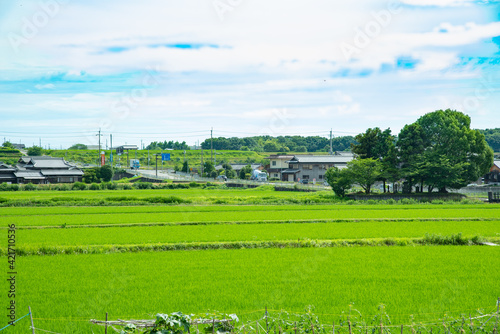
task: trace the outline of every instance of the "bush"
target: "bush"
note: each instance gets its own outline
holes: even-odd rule
[[[18,184],[12,184],[10,185],[9,185],[7,190],[10,191],[18,191],[20,188]]]
[[[62,191],[66,191],[70,190],[70,189],[69,185],[65,184],[59,184],[61,185],[56,185],[54,186],[54,190]]]
[[[89,190],[99,190],[100,188],[100,187],[97,183],[93,183],[89,186]]]
[[[202,185],[198,183],[193,181],[194,182],[190,182],[189,185],[192,189],[193,188],[199,187]]]
[[[139,189],[151,189],[152,187],[152,183],[148,182],[138,182],[134,183],[134,188]]]
[[[122,189],[125,190],[129,190],[133,189],[132,185],[130,184],[123,184]]]
[[[87,188],[86,184],[81,182],[76,182],[72,185],[71,189],[74,190],[86,190]]]
[[[26,184],[23,188],[23,190],[28,191],[33,191],[37,189],[37,187],[31,183]]]

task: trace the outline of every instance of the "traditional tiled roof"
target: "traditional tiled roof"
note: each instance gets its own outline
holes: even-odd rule
[[[40,172],[36,171],[16,171],[18,172],[14,172],[14,175],[19,178],[30,179],[45,179],[45,175],[44,177]]]
[[[320,164],[329,164],[342,163],[346,163],[353,160],[353,156],[333,155],[315,156],[311,155],[305,156],[301,156],[297,155],[292,159],[287,162],[292,163],[298,163],[315,164],[313,163]]]
[[[45,176],[83,176],[84,172],[78,169],[66,169],[65,170],[59,169],[43,169],[39,172]]]
[[[288,160],[293,158],[295,156],[291,155],[270,155],[270,156],[263,159],[267,159],[288,159]]]

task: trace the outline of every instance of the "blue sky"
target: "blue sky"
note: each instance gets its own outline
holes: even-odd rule
[[[439,109],[453,108],[471,115],[473,128],[499,128],[500,80],[500,3],[496,1],[443,0],[353,1],[310,0],[306,1],[274,0],[147,0],[143,1],[115,0],[100,1],[52,0],[31,1],[13,0],[0,3],[0,136],[30,146],[41,138],[43,146],[67,147],[75,143],[97,144],[96,132],[101,128],[106,137],[113,133],[114,144],[138,144],[158,140],[184,140],[190,144],[207,139],[213,126],[215,136],[285,135],[290,134],[327,136],[331,128],[335,136],[360,133],[371,127],[391,128],[395,133],[424,114]]]

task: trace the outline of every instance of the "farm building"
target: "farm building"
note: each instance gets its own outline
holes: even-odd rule
[[[15,167],[0,163],[0,182],[25,184],[24,183],[42,184],[49,183],[73,183],[82,180],[83,174],[84,174],[82,170],[68,163],[62,158],[57,158],[40,156],[38,157],[21,157]]]

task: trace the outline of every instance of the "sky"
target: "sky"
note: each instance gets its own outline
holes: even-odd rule
[[[0,139],[32,146],[41,143],[43,147],[66,148],[76,143],[97,145],[99,128],[103,145],[113,136],[113,146],[124,144],[146,145],[155,140],[180,140],[192,145],[209,138],[212,128],[214,137],[241,137],[257,135],[303,135],[336,136],[355,135],[373,127],[390,128],[396,135],[404,125],[413,123],[422,115],[440,109],[452,108],[471,116],[472,127],[480,129],[500,127],[500,2],[460,0],[341,1],[329,0],[84,0],[4,0],[0,5]]]

